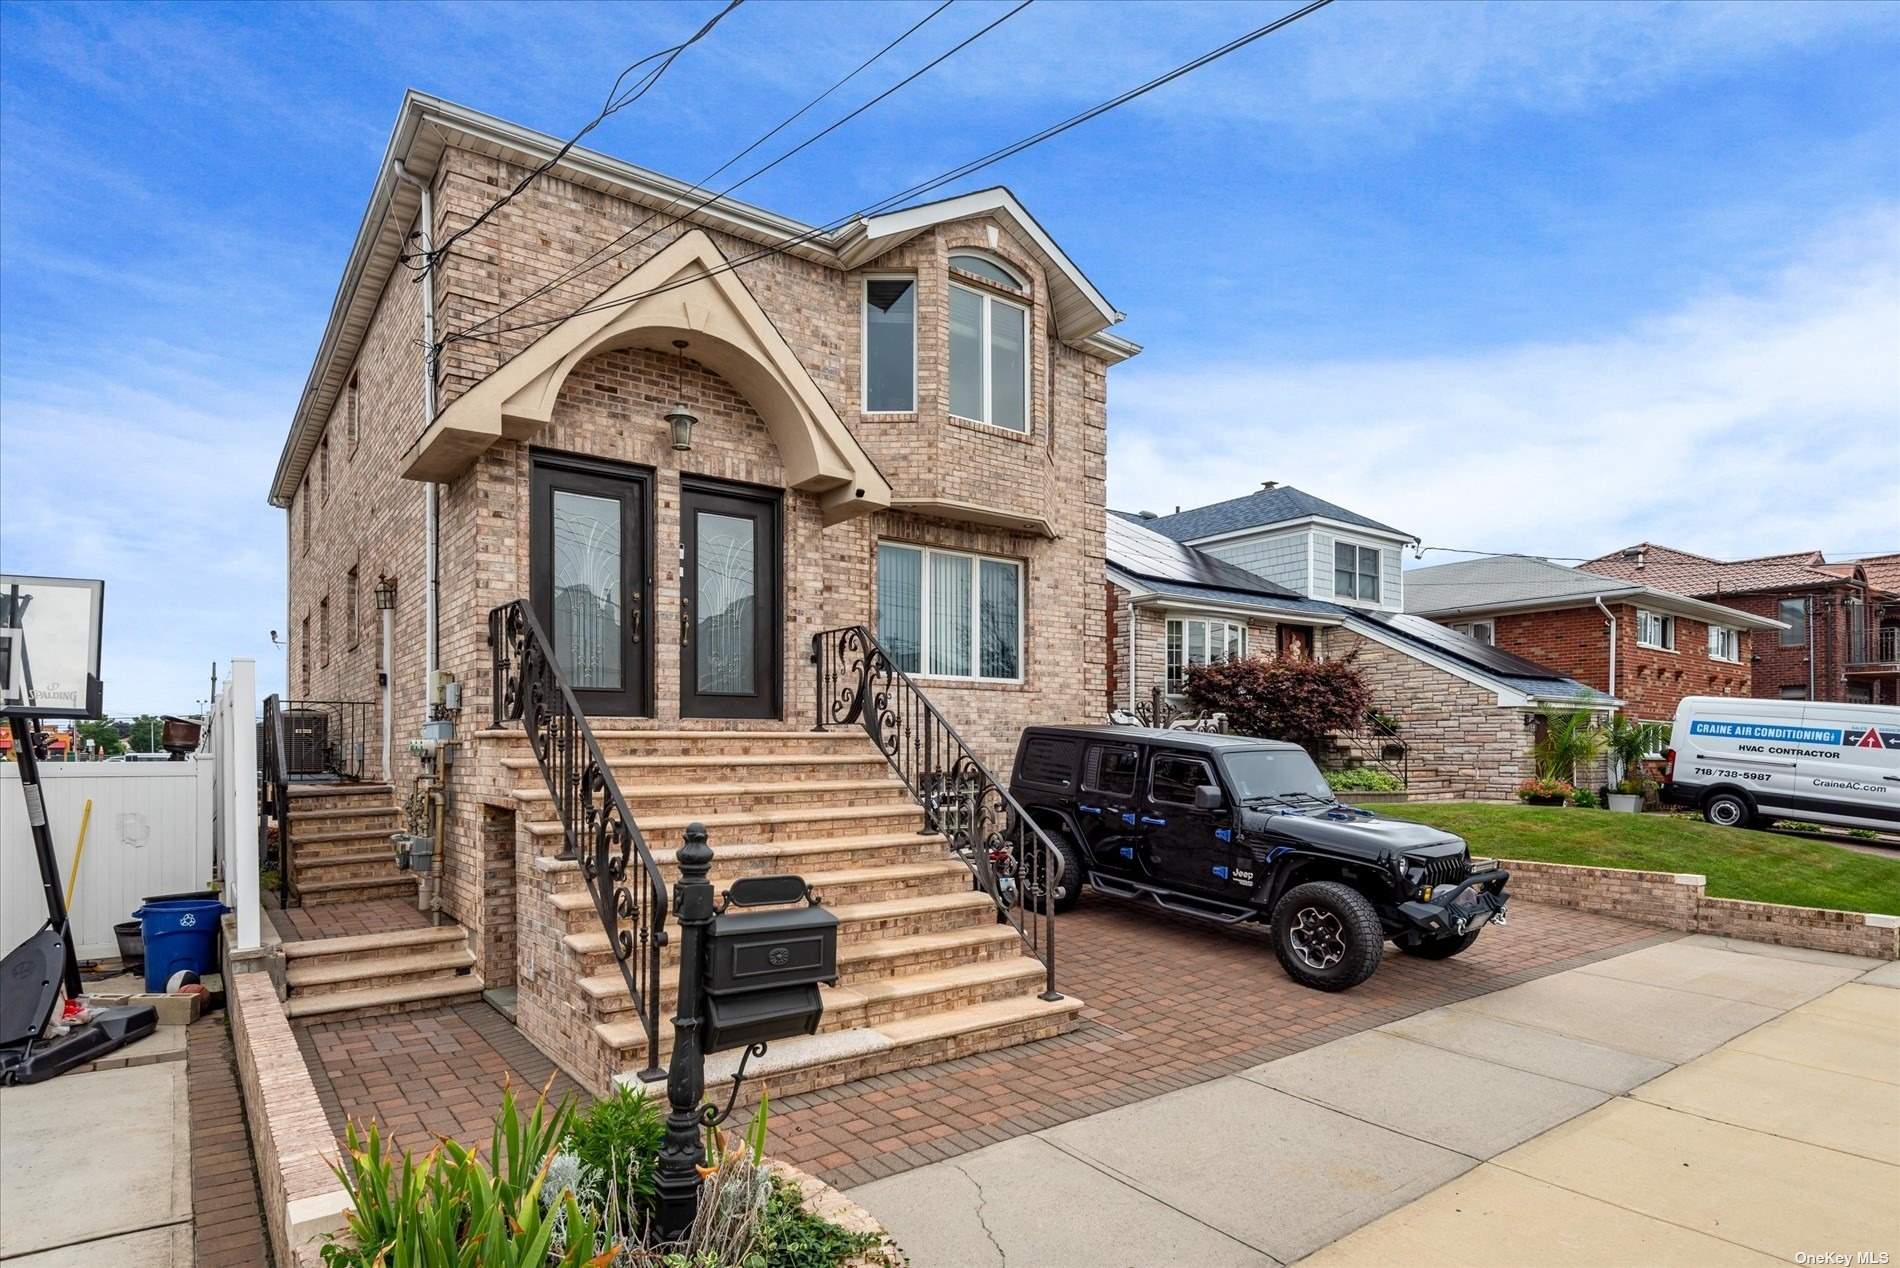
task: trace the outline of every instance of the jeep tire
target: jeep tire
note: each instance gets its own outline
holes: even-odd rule
[[[1081,853],[1067,832],[1060,828],[1051,828],[1046,830],[1062,861],[1061,877],[1055,884],[1053,899],[1054,910],[1058,913],[1066,912],[1075,906],[1080,899],[1083,882],[1086,878],[1086,869]],[[1042,885],[1031,883],[1024,896],[1027,906],[1039,913],[1043,911]],[[1039,865],[1033,865],[1029,871],[1032,877],[1041,870]],[[1032,857],[1039,859],[1041,851],[1031,850]]]
[[[1702,809],[1706,822],[1721,827],[1748,827],[1754,825],[1757,815],[1754,807],[1746,795],[1738,791],[1727,789],[1721,789],[1706,797]]]
[[[1383,953],[1384,933],[1377,914],[1366,897],[1348,885],[1333,880],[1301,884],[1288,891],[1273,908],[1272,943],[1285,973],[1301,985],[1328,992],[1348,990],[1364,981],[1377,969]]]
[[[1454,957],[1468,949],[1476,942],[1480,931],[1475,929],[1462,934],[1419,939],[1410,943],[1399,942],[1400,950],[1406,954],[1429,960],[1440,960]]]

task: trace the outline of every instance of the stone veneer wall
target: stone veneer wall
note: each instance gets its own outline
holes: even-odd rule
[[[1532,745],[1535,734],[1521,711],[1497,704],[1496,693],[1342,627],[1324,630],[1325,656],[1335,660],[1351,656],[1371,689],[1375,709],[1399,720],[1401,738],[1408,748],[1408,796],[1417,800],[1514,798],[1517,783],[1535,773]]]
[[[282,1266],[317,1264],[319,1243],[325,1234],[342,1229],[350,1201],[328,1165],[338,1148],[302,1054],[268,973],[254,972],[227,976],[227,1003],[247,1123],[254,1150],[264,1211],[276,1262]]]
[[[1708,897],[1704,876],[1499,859],[1498,863],[1510,871],[1509,893],[1526,901],[1583,910],[1668,929],[1887,960],[1900,959],[1900,917]]]

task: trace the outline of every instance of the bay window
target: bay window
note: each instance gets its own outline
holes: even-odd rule
[[[1022,679],[1022,567],[1020,562],[882,541],[877,546],[877,639],[902,671],[940,677],[1014,681]]]
[[[1334,597],[1354,599],[1375,604],[1380,601],[1380,552],[1376,547],[1360,546],[1346,542],[1335,542]]]
[[[1231,620],[1192,618],[1169,618],[1166,627],[1166,680],[1168,693],[1177,694],[1183,690],[1188,667],[1222,660],[1238,660],[1246,655],[1246,632],[1244,624]]]
[[[1028,310],[1017,303],[952,283],[949,288],[949,412],[954,415],[1018,432],[1028,432]]]
[[[911,412],[915,410],[916,309],[916,279],[909,277],[869,277],[864,280],[863,311],[863,408],[865,412]]]

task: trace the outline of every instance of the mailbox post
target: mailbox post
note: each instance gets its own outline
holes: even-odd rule
[[[708,878],[713,858],[703,823],[693,822],[686,827],[677,857],[680,873],[675,899],[681,949],[680,980],[667,1087],[670,1109],[657,1167],[658,1220],[663,1239],[671,1241],[684,1236],[695,1220],[703,1154],[701,1105],[704,1075],[700,1033],[704,940],[714,917],[713,886]]]

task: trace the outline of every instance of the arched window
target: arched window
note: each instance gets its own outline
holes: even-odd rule
[[[949,413],[1025,434],[1028,427],[1029,310],[1021,303],[953,281],[949,288]],[[948,259],[952,269],[978,277],[1004,290],[1026,296],[1027,286],[1013,271],[983,255],[955,254]]]
[[[1022,294],[1027,292],[1027,283],[1010,269],[988,257],[969,254],[955,254],[948,259],[951,267],[986,280],[1006,289]]]

